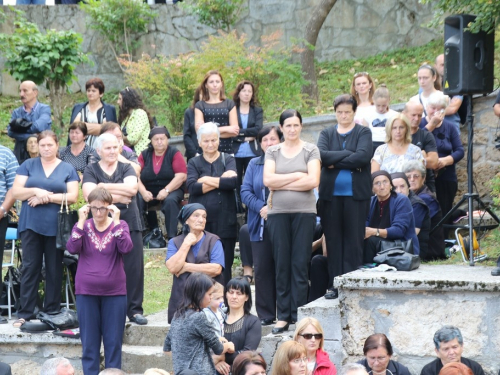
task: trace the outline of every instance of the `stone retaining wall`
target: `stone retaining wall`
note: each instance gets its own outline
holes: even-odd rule
[[[316,50],[316,58],[320,61],[365,57],[385,51],[406,47],[422,45],[437,37],[441,30],[430,30],[424,26],[432,16],[431,5],[423,5],[417,0],[354,0],[338,0],[325,22],[319,34]],[[84,35],[83,50],[91,55],[94,66],[85,66],[77,68],[78,84],[71,88],[77,91],[91,77],[98,76],[105,81],[107,88],[118,89],[123,87],[123,76],[111,51],[104,40],[94,31],[87,28],[85,21],[85,15],[75,4],[62,6],[18,6],[25,11],[29,20],[39,25],[41,29],[49,28],[74,30]],[[261,37],[278,31],[282,33],[281,40],[283,45],[290,45],[295,41],[303,39],[303,32],[312,10],[322,0],[248,0],[240,21],[235,26],[238,33],[247,35],[248,45],[260,46]],[[157,54],[172,55],[197,50],[209,35],[215,35],[217,31],[209,27],[199,24],[194,16],[187,15],[178,5],[152,5],[160,14],[150,26],[148,34],[142,37],[142,51],[153,56]],[[17,84],[11,80],[7,74],[3,74],[0,83],[0,93],[12,95],[17,95]],[[9,25],[0,25],[0,32],[9,32]],[[0,55],[0,68],[4,67]]]

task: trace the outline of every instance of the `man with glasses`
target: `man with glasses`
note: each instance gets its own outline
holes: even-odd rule
[[[422,119],[423,107],[419,102],[409,101],[406,104],[402,112],[409,120],[410,124],[412,139],[412,143],[420,148],[425,159],[427,170],[427,175],[426,184],[432,192],[436,192],[434,174],[433,169],[437,168],[438,164],[438,156],[436,143],[433,134],[425,130],[419,128]]]

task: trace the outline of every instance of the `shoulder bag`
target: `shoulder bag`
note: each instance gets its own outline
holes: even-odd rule
[[[72,230],[74,226],[78,221],[78,212],[75,210],[69,210],[67,199],[67,194],[63,192],[63,197],[61,202],[60,211],[58,212],[57,221],[56,248],[59,250],[66,250],[66,245],[71,235]]]

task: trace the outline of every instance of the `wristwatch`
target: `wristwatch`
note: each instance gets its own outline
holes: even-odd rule
[[[163,189],[165,190],[168,195],[170,193],[168,188]]]
[[[379,237],[380,235],[380,233],[378,228],[377,227],[376,236]]]

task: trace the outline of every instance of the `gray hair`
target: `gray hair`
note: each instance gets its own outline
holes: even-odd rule
[[[361,372],[364,374],[368,374],[367,370],[366,369],[362,364],[356,363],[349,363],[345,365],[344,365],[341,370],[340,375],[347,375],[348,373],[355,372]]]
[[[430,105],[442,108],[442,109],[446,109],[448,106],[450,102],[450,97],[444,94],[440,91],[436,91],[430,95],[427,101],[427,105]]]
[[[441,342],[446,343],[456,338],[461,346],[463,345],[463,338],[461,332],[456,326],[446,325],[439,329],[434,335],[433,341],[436,349],[439,350]]]
[[[108,142],[112,141],[116,141],[119,144],[118,140],[115,135],[108,133],[103,133],[97,138],[94,144],[94,149],[100,151],[101,151],[103,145]]]
[[[99,375],[126,375],[126,374],[123,370],[115,368],[107,368],[100,372]]]
[[[425,179],[426,173],[426,169],[422,163],[423,162],[415,160],[411,160],[406,162],[403,164],[403,173],[408,173],[414,171],[418,171]]]
[[[55,357],[57,358],[52,358],[45,361],[42,366],[41,368],[40,375],[57,375],[57,369],[59,366],[66,367],[71,366],[71,364],[68,359],[67,359],[63,357]]]
[[[200,127],[197,132],[197,138],[200,143],[201,139],[201,136],[204,135],[212,134],[216,133],[219,139],[220,137],[220,132],[218,127],[216,123],[212,122],[207,122],[200,126]]]

